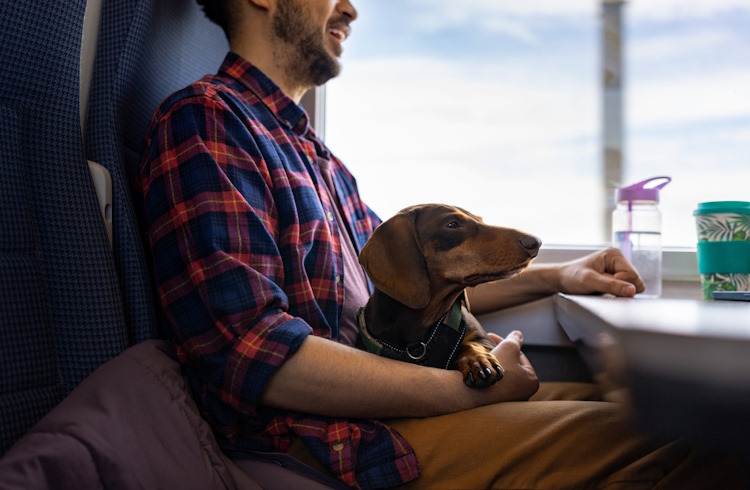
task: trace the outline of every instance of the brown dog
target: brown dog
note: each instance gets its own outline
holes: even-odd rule
[[[503,369],[490,351],[496,345],[463,305],[465,287],[510,277],[526,268],[538,252],[541,242],[537,237],[512,229],[485,225],[480,218],[460,208],[439,204],[423,204],[404,209],[376,229],[358,257],[376,289],[359,315],[360,332],[358,346],[381,355],[435,367],[456,368],[463,372],[465,384],[474,387],[487,387],[503,377]]]

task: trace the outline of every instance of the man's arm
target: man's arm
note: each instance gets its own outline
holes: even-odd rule
[[[527,302],[560,292],[576,294],[608,293],[618,296],[631,297],[645,289],[641,279],[619,250],[613,248],[609,248],[591,254],[579,259],[565,263],[533,265],[520,274],[510,279],[483,284],[468,291],[473,313],[480,314]]]
[[[460,371],[424,367],[381,357],[314,336],[308,336],[297,352],[286,360],[273,374],[261,399],[262,405],[320,415],[365,418],[425,417],[455,412],[488,404],[514,400],[527,400],[538,389],[538,381],[532,366],[520,350],[523,339],[520,332],[514,332],[498,344],[493,352],[505,370],[505,378],[487,389],[470,388],[464,385]]]
[[[538,381],[531,365],[521,351],[522,339],[520,332],[514,332],[496,346],[494,352],[506,372],[505,378],[488,389],[472,389],[465,386],[458,371],[427,368],[379,357],[310,335],[295,354],[286,360],[271,378],[261,399],[263,405],[325,415],[374,418],[423,417],[454,412],[498,402],[527,399],[538,389]],[[515,278],[479,286],[471,292],[472,311],[480,313],[525,302],[559,292],[583,294],[600,292],[630,297],[644,289],[642,280],[618,250],[606,249],[571,262],[535,266]]]

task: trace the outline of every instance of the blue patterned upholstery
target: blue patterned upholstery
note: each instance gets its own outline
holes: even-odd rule
[[[114,262],[84,154],[79,118],[79,63],[85,0],[47,1],[21,0],[0,3],[0,216],[0,454],[95,368],[127,347],[125,319]]]
[[[85,0],[48,1],[21,0],[0,3],[0,182],[0,455],[95,368],[135,343],[157,336],[153,299],[144,252],[130,197],[130,185],[148,120],[164,96],[207,73],[215,72],[228,48],[222,30],[207,21],[193,0],[104,0],[90,99],[85,154],[79,119],[79,71]],[[113,177],[113,248],[109,244],[86,161],[87,157],[105,166]]]

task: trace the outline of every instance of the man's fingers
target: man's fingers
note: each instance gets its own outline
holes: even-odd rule
[[[506,338],[506,340],[513,339],[514,339],[520,344],[524,343],[523,342],[523,333],[517,330],[513,330]]]
[[[608,292],[620,296],[626,296],[630,297],[634,295],[638,292],[642,292],[645,288],[641,278],[633,267],[619,250],[615,250],[609,254],[611,262],[606,267],[607,271],[613,275],[615,281],[610,284]],[[610,252],[608,249],[605,253]]]
[[[499,359],[500,352],[503,345],[505,345],[507,350],[508,344],[516,344],[512,351],[515,351],[517,355],[521,354],[521,348],[523,344],[523,334],[518,330],[510,332],[505,338],[501,337],[492,333],[488,334],[493,341],[497,342],[497,345],[490,351]]]
[[[598,281],[600,284],[598,289],[602,292],[624,297],[633,297],[637,292],[637,288],[633,283],[605,276],[599,276]]]
[[[633,294],[645,291],[645,286],[641,278],[637,273],[638,272],[632,271],[634,272],[616,272],[614,275],[615,280],[619,280],[623,288],[629,284],[633,286]]]
[[[607,293],[617,296],[632,297],[638,292],[643,291],[643,285],[639,276],[634,271],[632,274],[625,270],[619,271],[608,270],[601,272],[594,270],[588,270],[583,277],[583,283],[587,286],[583,289],[589,292]]]
[[[514,330],[508,334],[508,335],[505,339],[502,337],[494,333],[488,333],[489,338],[494,341],[497,345],[504,340],[512,340],[522,345],[523,341],[523,335],[521,331]]]
[[[601,288],[603,292],[609,293],[617,296],[628,297],[633,297],[638,292],[642,292],[644,288],[640,278],[636,276],[632,281],[618,279],[615,274],[615,277],[600,276],[603,283]]]

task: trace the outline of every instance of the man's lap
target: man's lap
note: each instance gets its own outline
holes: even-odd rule
[[[528,402],[508,402],[442,416],[426,418],[397,419],[385,421],[407,439],[415,450],[422,469],[422,476],[404,488],[605,488],[654,488],[664,481],[675,488],[689,480],[695,483],[705,479],[709,487],[718,483],[725,488],[744,488],[744,473],[736,483],[731,477],[742,469],[731,462],[711,460],[693,452],[682,444],[656,445],[634,428],[620,404],[601,401],[605,398],[598,385],[586,383],[542,383],[537,394]],[[291,453],[309,464],[311,456],[299,443],[294,443]],[[720,477],[731,478],[722,484]]]

